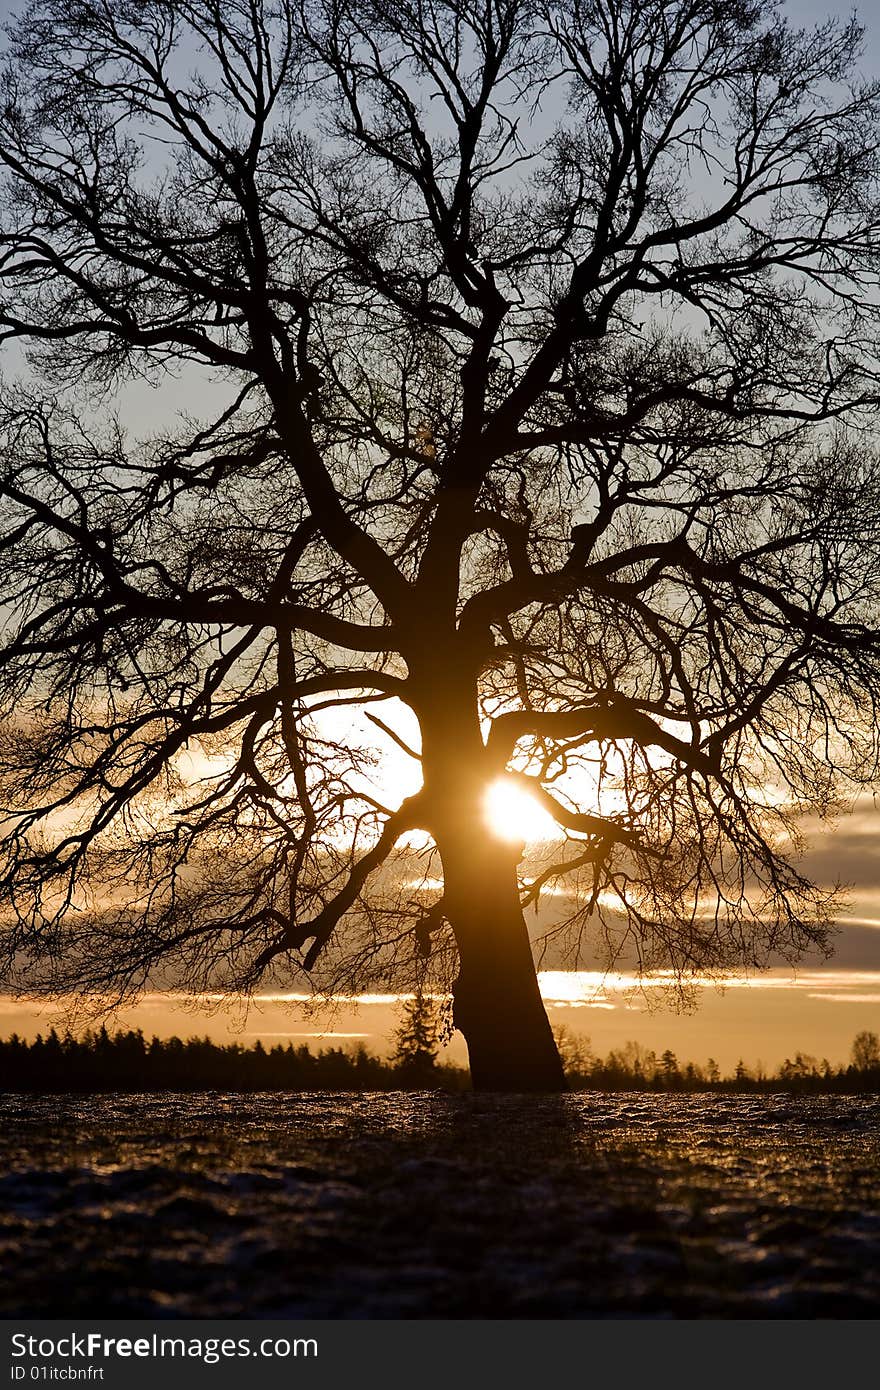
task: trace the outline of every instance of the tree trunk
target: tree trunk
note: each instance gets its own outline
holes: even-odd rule
[[[558,1092],[564,1088],[562,1065],[539,989],[531,947],[519,899],[516,867],[522,853],[493,834],[486,815],[485,795],[498,770],[490,763],[480,728],[475,666],[460,666],[435,643],[417,708],[422,730],[422,759],[426,796],[432,808],[431,828],[443,863],[444,914],[453,931],[459,952],[459,973],[454,986],[454,1024],[464,1035],[468,1048],[474,1090]]]
[[[494,839],[485,825],[472,824],[445,838],[439,845],[443,861],[445,914],[454,932],[461,966],[453,990],[454,1003],[453,1020],[467,1042],[473,1088],[482,1091],[532,1091],[557,1092],[564,1088],[563,1069],[539,988],[531,947],[517,892],[515,849]]]

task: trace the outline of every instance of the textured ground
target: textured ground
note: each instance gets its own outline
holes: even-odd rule
[[[501,1317],[879,1317],[880,1308],[880,1102],[869,1098],[571,1096],[542,1099],[411,1094],[0,1097],[0,1316]]]

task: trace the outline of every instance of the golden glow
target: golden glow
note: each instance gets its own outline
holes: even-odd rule
[[[490,828],[496,837],[512,842],[531,842],[555,838],[559,833],[558,828],[552,818],[529,793],[509,778],[499,777],[488,789],[485,803],[486,817]]]
[[[552,1021],[591,1045],[600,1056],[633,1040],[659,1053],[671,1047],[681,1059],[715,1057],[723,1071],[732,1071],[741,1056],[751,1064],[758,1055],[771,1071],[807,1041],[813,1052],[835,1061],[847,1058],[854,1034],[861,1029],[876,1031],[880,969],[818,969],[805,967],[797,973],[782,968],[750,978],[725,976],[723,993],[704,978],[699,1011],[682,1014],[647,1008],[643,991],[668,986],[669,976],[659,972],[640,981],[630,972],[547,970],[538,979]],[[222,994],[205,995],[194,1001],[177,991],[150,993],[125,1008],[109,1026],[141,1028],[148,1037],[204,1035],[219,1043],[261,1037],[268,1046],[288,1041],[309,1043],[316,1048],[364,1043],[372,1050],[387,1056],[394,1029],[399,1025],[398,1007],[404,995],[393,992],[334,996],[335,1012],[329,1017],[314,1013],[304,992],[266,990],[251,1001],[251,1010],[216,1008],[225,1001]],[[64,1001],[14,1000],[0,993],[0,1037],[16,1032],[32,1041],[38,1032],[65,1028]],[[455,1034],[446,1058],[464,1066],[467,1059],[462,1035]],[[204,1014],[193,1014],[192,1002],[213,1006]]]

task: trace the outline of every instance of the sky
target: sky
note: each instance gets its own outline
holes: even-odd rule
[[[632,977],[552,970],[541,973],[541,986],[552,1024],[576,1038],[586,1039],[601,1056],[631,1040],[660,1052],[670,1047],[682,1062],[716,1060],[723,1071],[731,1071],[740,1059],[771,1071],[797,1051],[836,1063],[847,1061],[855,1033],[864,1030],[880,1032],[880,810],[865,799],[853,813],[843,817],[831,832],[814,826],[806,866],[820,880],[830,882],[839,877],[851,884],[847,912],[841,919],[832,959],[807,959],[796,969],[784,967],[718,983],[698,983],[695,1010],[676,1014],[664,997],[661,980],[648,980],[640,991]],[[302,996],[259,992],[246,1011],[207,999],[195,1003],[172,993],[148,995],[113,1021],[119,1026],[141,1028],[149,1036],[209,1036],[219,1042],[306,1044],[315,1048],[364,1044],[377,1053],[386,1053],[400,1018],[400,1001],[392,994],[337,1000],[332,1009],[314,1016]],[[14,1032],[29,1038],[55,1024],[63,1027],[63,1009],[0,997],[0,1037]],[[457,1033],[445,1056],[462,1064],[467,1060],[463,1041]]]
[[[811,826],[807,871],[823,884],[840,880],[849,885],[849,900],[831,961],[807,960],[799,970],[781,969],[746,980],[730,980],[722,991],[708,983],[699,990],[699,1009],[683,1016],[658,1005],[659,990],[651,986],[633,995],[627,980],[547,972],[540,981],[553,1024],[588,1039],[601,1054],[631,1039],[659,1051],[671,1046],[681,1061],[714,1058],[725,1071],[740,1059],[772,1069],[797,1050],[836,1062],[846,1060],[855,1032],[865,1029],[880,1031],[880,809],[866,797],[832,829]],[[330,1017],[310,1017],[302,1000],[258,995],[246,1016],[226,1010],[196,1011],[180,997],[153,994],[120,1017],[119,1023],[163,1036],[207,1034],[217,1040],[308,1042],[316,1047],[364,1042],[377,1051],[385,1050],[399,1015],[399,1005],[392,996],[340,1001]],[[127,422],[133,431],[155,421],[158,408],[170,416],[193,405],[193,380],[165,380],[158,391],[143,383],[126,394]],[[0,996],[0,1037],[15,1031],[30,1038],[59,1020],[58,1010]],[[861,7],[867,34],[862,69],[865,75],[880,74],[880,15]],[[834,11],[817,0],[800,0],[786,8],[794,22],[811,23]],[[453,1060],[465,1061],[463,1043],[458,1035],[448,1054]],[[0,0],[0,19],[16,8]]]

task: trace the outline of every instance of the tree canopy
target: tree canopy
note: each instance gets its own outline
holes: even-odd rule
[[[0,107],[0,338],[26,351],[27,370],[8,369],[2,409],[3,745],[5,976],[14,986],[125,997],[162,977],[204,992],[252,988],[262,979],[351,989],[401,970],[457,973],[454,1007],[482,1084],[559,1084],[561,1072],[537,992],[522,906],[556,904],[551,929],[576,947],[589,936],[677,979],[824,947],[835,899],[797,867],[801,812],[826,812],[878,775],[880,476],[875,447],[878,389],[878,84],[858,77],[861,31],[853,18],[799,31],[767,0],[271,0],[34,0],[10,31]],[[531,864],[485,824],[485,790],[501,775],[534,795],[560,827],[553,849]],[[406,745],[422,788],[401,800],[370,766],[376,750]],[[125,428],[126,385],[143,378],[155,389],[156,429],[139,439]],[[193,392],[190,412],[172,419],[162,389],[174,376]],[[353,710],[375,742],[345,732],[342,710]],[[416,716],[415,748],[394,711]]]

